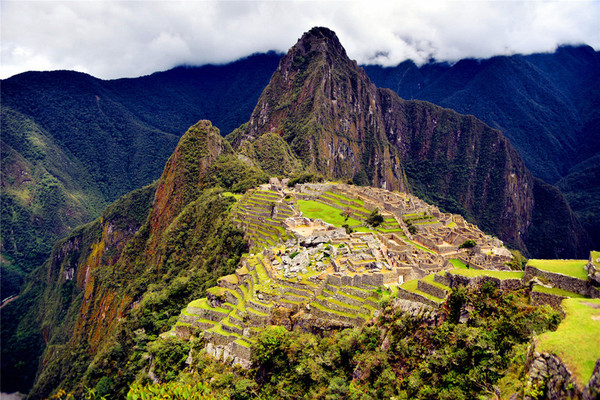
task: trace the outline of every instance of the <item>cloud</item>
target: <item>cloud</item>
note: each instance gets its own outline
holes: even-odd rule
[[[194,65],[229,62],[253,53],[271,50],[286,52],[305,31],[314,26],[326,26],[336,31],[349,56],[361,63],[397,64],[407,59],[422,63],[432,59],[452,61],[467,57],[488,57],[499,54],[525,53],[552,51],[560,44],[587,44],[600,49],[600,30],[596,29],[600,16],[600,1],[374,1],[219,1],[209,0],[167,1],[22,1],[1,1],[2,34],[0,77],[4,78],[28,70],[74,69],[107,79],[138,76],[184,64]]]

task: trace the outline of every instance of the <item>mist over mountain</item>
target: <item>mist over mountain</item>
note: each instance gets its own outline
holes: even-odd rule
[[[249,245],[241,225],[233,222],[234,193],[267,181],[269,176],[322,178],[412,192],[448,211],[456,212],[524,252],[541,257],[583,257],[589,250],[588,238],[557,188],[533,176],[516,150],[502,132],[471,116],[421,100],[403,100],[393,90],[378,88],[355,62],[350,60],[334,32],[326,28],[312,28],[281,59],[277,54],[258,55],[224,67],[180,68],[142,78],[104,82],[82,74],[66,72],[27,74],[2,82],[2,96],[8,98],[4,121],[13,128],[5,149],[12,159],[2,171],[3,192],[13,203],[47,211],[31,218],[15,219],[16,206],[3,208],[3,216],[14,230],[50,217],[51,210],[87,210],[92,199],[108,201],[126,189],[156,181],[126,194],[104,209],[98,219],[79,227],[57,242],[45,262],[31,273],[19,297],[2,309],[2,386],[8,390],[30,390],[30,399],[45,399],[59,387],[81,393],[92,386],[123,397],[131,383],[151,368],[151,354],[173,354],[183,366],[190,349],[174,354],[160,337],[170,330],[187,303],[203,297],[221,276],[234,273]],[[230,134],[205,119],[191,125],[180,138],[176,129],[202,107],[220,116],[223,125],[236,127]],[[595,160],[590,157],[561,188],[589,187],[588,167],[594,172]],[[11,266],[25,240],[4,243],[3,249]],[[53,194],[39,206],[27,202],[26,194],[36,196],[43,189]],[[257,216],[268,226],[276,206],[265,199],[272,213]],[[233,107],[244,120],[239,124],[225,116]],[[59,167],[74,165],[80,174],[63,174]],[[257,63],[266,80],[262,85],[255,78]],[[69,229],[75,221],[48,219]],[[39,181],[19,177],[40,176]],[[21,230],[24,237],[33,233]]]

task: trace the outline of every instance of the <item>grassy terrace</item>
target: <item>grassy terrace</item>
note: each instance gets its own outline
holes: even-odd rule
[[[555,332],[546,332],[538,337],[538,351],[550,352],[556,354],[569,365],[579,383],[583,386],[589,381],[596,361],[600,356],[600,299],[566,299],[561,302],[566,313],[566,317]]]
[[[209,305],[206,298],[202,298],[202,299],[195,300],[190,303],[189,303],[188,307],[191,307],[204,309],[216,311],[223,314],[229,314],[231,310],[220,307],[213,307]]]
[[[404,283],[400,286],[401,288],[406,290],[410,292],[418,294],[431,300],[439,303],[443,301],[444,299],[436,297],[424,292],[417,289],[418,281],[418,280],[414,279],[416,280],[411,280]]]
[[[422,279],[425,282],[432,285],[444,290],[451,291],[451,288],[438,282],[434,281],[434,275],[436,274],[431,274]]]
[[[580,294],[564,290],[557,288],[550,288],[538,285],[534,285],[533,291],[543,293],[553,294],[554,295],[567,297],[574,298],[584,298],[584,296],[580,295]]]
[[[467,269],[466,264],[461,261],[457,259],[450,259],[449,262],[457,269]]]
[[[580,279],[587,280],[587,274],[584,268],[588,261],[589,260],[552,260],[530,259],[527,264],[538,269],[555,273],[559,273]]]
[[[302,212],[305,217],[314,219],[318,218],[337,227],[341,227],[342,225],[347,224],[351,226],[356,225],[361,225],[362,221],[352,218],[345,219],[341,214],[342,211],[338,209],[320,202],[308,200],[299,200],[297,202],[298,209]]]
[[[451,273],[471,277],[484,276],[488,276],[500,279],[522,279],[524,275],[524,271],[502,271],[486,270],[464,269],[457,268],[449,271]]]
[[[314,301],[310,303],[310,307],[312,307],[320,310],[321,311],[327,312],[329,313],[338,315],[353,319],[357,319],[355,318],[360,314],[353,314],[346,312],[336,310],[328,308],[320,304],[315,301]]]

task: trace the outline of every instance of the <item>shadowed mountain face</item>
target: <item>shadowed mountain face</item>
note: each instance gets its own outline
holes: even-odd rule
[[[599,165],[600,143],[600,53],[587,46],[564,46],[553,53],[494,57],[486,60],[462,60],[455,64],[433,63],[417,67],[411,60],[394,67],[366,66],[365,70],[376,85],[393,89],[402,97],[426,100],[466,114],[472,114],[493,127],[500,129],[516,148],[533,175],[551,184],[556,184],[567,197],[570,206],[592,239],[592,247],[600,248],[600,234],[597,223],[600,207],[595,194],[599,185],[583,183],[594,177]]]
[[[356,183],[399,189],[407,188],[449,211],[462,213],[470,220],[516,247],[540,257],[573,256],[584,253],[587,243],[585,234],[567,207],[561,210],[569,215],[559,229],[576,234],[575,238],[561,249],[552,250],[547,245],[541,253],[537,244],[530,250],[524,239],[531,228],[534,212],[541,219],[551,218],[542,204],[536,209],[533,177],[515,150],[503,135],[472,116],[465,116],[426,102],[403,100],[390,90],[376,88],[362,69],[349,59],[335,34],[326,28],[314,28],[303,36],[281,61],[269,84],[263,92],[249,121],[229,136],[229,141],[242,152],[266,134],[280,136],[296,157],[310,169],[330,179],[351,179]],[[546,186],[542,191],[556,190]]]

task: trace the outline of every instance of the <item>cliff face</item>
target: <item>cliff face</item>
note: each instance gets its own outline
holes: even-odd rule
[[[358,184],[367,184],[394,190],[410,190],[449,211],[463,214],[472,222],[528,254],[528,245],[524,239],[531,228],[536,201],[533,189],[533,178],[516,151],[503,135],[472,116],[465,116],[426,102],[403,100],[390,90],[376,88],[360,67],[348,58],[335,33],[325,28],[313,28],[298,41],[282,59],[278,68],[259,100],[249,121],[228,137],[235,148],[242,149],[263,140],[264,135],[279,135],[308,169],[318,172],[331,179],[351,179]],[[566,213],[564,232],[578,232],[576,238],[585,238],[570,211],[564,208],[560,211]],[[560,254],[577,255],[582,246],[573,244]],[[552,257],[556,255],[547,245],[542,252],[535,253],[536,257]]]
[[[335,34],[326,28],[315,28],[303,36],[281,61],[269,84],[261,96],[248,123],[232,134],[233,147],[239,148],[244,141],[253,141],[268,133],[277,133],[287,142],[295,154],[310,170],[319,172],[329,179],[361,179],[363,184],[370,183],[393,190],[406,189],[406,183],[397,150],[388,143],[385,128],[379,106],[379,92],[355,62],[349,59]]]

